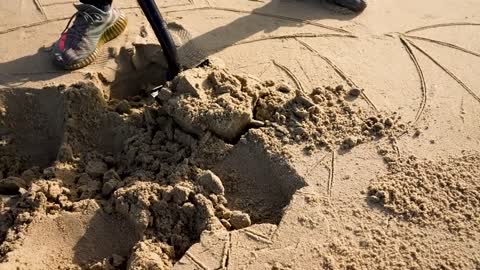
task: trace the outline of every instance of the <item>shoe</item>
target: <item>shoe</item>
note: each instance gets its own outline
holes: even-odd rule
[[[59,40],[54,44],[53,48],[54,62],[64,69],[70,70],[82,68],[92,63],[97,57],[100,47],[107,42],[117,37],[126,29],[127,23],[126,17],[117,10],[112,8],[106,12],[88,4],[79,4],[75,6],[77,10],[68,23]],[[73,19],[73,25],[69,26]]]
[[[367,6],[367,3],[363,0],[330,0],[337,5],[344,7],[352,11],[359,13],[363,11]]]

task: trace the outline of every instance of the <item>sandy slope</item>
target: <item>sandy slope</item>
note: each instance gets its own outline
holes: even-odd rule
[[[219,229],[202,218],[189,217],[187,208],[168,208],[167,215],[179,215],[195,223],[195,233],[189,235],[184,226],[145,225],[148,229],[143,235],[149,239],[178,235],[189,239],[167,243],[181,250],[193,245],[182,258],[162,244],[145,241],[137,244],[138,214],[151,213],[153,219],[162,218],[153,205],[163,199],[150,199],[151,206],[140,206],[129,197],[128,203],[141,209],[138,213],[132,210],[133,221],[108,213],[128,195],[142,200],[144,194],[172,192],[163,185],[188,187],[190,194],[202,194],[196,186],[196,171],[180,182],[166,183],[147,174],[152,168],[128,167],[122,177],[137,171],[146,171],[147,184],[134,184],[131,189],[119,188],[118,195],[102,194],[102,187],[83,197],[101,201],[99,206],[73,206],[60,202],[60,195],[75,201],[83,198],[62,190],[53,202],[49,196],[32,218],[19,211],[14,214],[15,226],[10,226],[10,208],[15,209],[8,189],[4,183],[0,217],[2,233],[13,227],[5,237],[10,252],[3,257],[0,269],[39,269],[72,268],[97,263],[97,267],[151,267],[182,269],[478,269],[480,265],[480,192],[478,180],[480,176],[480,81],[477,77],[480,64],[480,7],[475,0],[413,1],[371,0],[365,13],[356,16],[321,1],[293,0],[276,1],[212,0],[176,1],[157,1],[168,20],[184,27],[193,36],[181,53],[189,53],[192,46],[215,58],[232,72],[252,74],[260,81],[272,80],[278,85],[282,80],[313,100],[312,88],[340,85],[363,89],[363,97],[345,102],[370,114],[397,115],[401,133],[390,133],[381,138],[371,137],[348,151],[339,148],[344,138],[333,135],[359,137],[354,128],[335,127],[322,131],[333,147],[303,151],[319,141],[309,139],[296,141],[294,135],[277,136],[270,126],[252,131],[240,142],[205,144],[211,151],[204,156],[221,161],[208,167],[221,177],[229,202],[226,207],[248,212],[256,224],[241,230]],[[129,32],[104,47],[104,55],[92,66],[69,73],[57,70],[50,61],[47,47],[55,40],[74,10],[69,2],[57,0],[3,0],[0,4],[0,88],[0,179],[21,174],[23,170],[33,165],[45,166],[56,157],[62,141],[70,141],[76,155],[87,149],[99,152],[86,157],[85,161],[102,159],[104,163],[112,152],[124,153],[123,140],[134,134],[129,123],[146,117],[145,108],[135,108],[135,100],[128,101],[134,108],[128,117],[107,113],[118,103],[108,104],[99,96],[119,98],[138,94],[147,81],[160,82],[163,74],[161,60],[153,54],[159,48],[137,45],[133,69],[127,49],[134,43],[145,44],[156,43],[134,1],[118,0],[115,5],[129,16]],[[87,169],[71,161],[56,165],[58,185],[74,190],[80,189],[79,176]],[[86,100],[61,95],[56,85],[72,83],[88,79],[101,88]],[[217,216],[223,206],[218,197],[189,199],[198,209],[208,211],[210,200]],[[79,127],[72,131],[64,119],[73,115]],[[183,162],[167,163],[165,178]],[[170,143],[193,150],[197,147],[177,141]],[[288,117],[298,108],[287,107],[282,113]],[[317,103],[322,112],[329,110],[326,101]],[[139,144],[154,145],[150,140],[136,138]],[[33,178],[47,178],[49,172],[41,172]],[[81,110],[91,111],[82,123]],[[11,152],[9,137],[18,150]],[[195,166],[206,169],[198,157]],[[288,135],[295,129],[285,124]],[[196,159],[187,153],[179,158]],[[28,183],[23,188],[35,194]],[[138,127],[147,129],[147,120]],[[27,153],[27,162],[18,158]],[[101,181],[92,176],[94,185]],[[122,179],[129,186],[133,181]],[[64,138],[72,133],[75,138]]]

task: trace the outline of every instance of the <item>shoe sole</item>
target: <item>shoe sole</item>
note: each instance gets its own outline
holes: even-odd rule
[[[64,68],[68,70],[73,70],[82,68],[89,65],[94,62],[97,58],[101,47],[106,43],[114,39],[124,32],[127,26],[128,22],[126,18],[123,14],[120,14],[116,22],[106,30],[102,35],[97,43],[95,50],[91,54],[75,63],[68,65],[64,65]]]

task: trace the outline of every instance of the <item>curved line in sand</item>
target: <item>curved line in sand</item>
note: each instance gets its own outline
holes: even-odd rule
[[[406,31],[405,34],[421,31],[429,29],[441,28],[453,26],[480,26],[480,23],[479,23],[459,22],[457,23],[446,23],[430,25],[416,28]]]
[[[166,11],[165,14],[188,11],[209,10],[215,10],[231,12],[236,13],[248,14],[252,14],[267,17],[279,19],[296,22],[310,25],[330,30],[336,32],[347,34],[352,34],[348,31],[343,29],[330,26],[322,24],[309,20],[305,20],[293,17],[285,16],[276,14],[264,13],[262,12],[241,10],[228,8],[218,7],[196,7],[192,8]]]

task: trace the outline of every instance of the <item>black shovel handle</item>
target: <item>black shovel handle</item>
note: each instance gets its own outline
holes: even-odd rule
[[[166,79],[170,80],[177,76],[180,71],[180,66],[177,53],[176,47],[170,34],[167,28],[167,26],[154,0],[138,0],[139,4],[154,32],[162,47],[163,53],[167,61],[168,65],[169,73]]]

